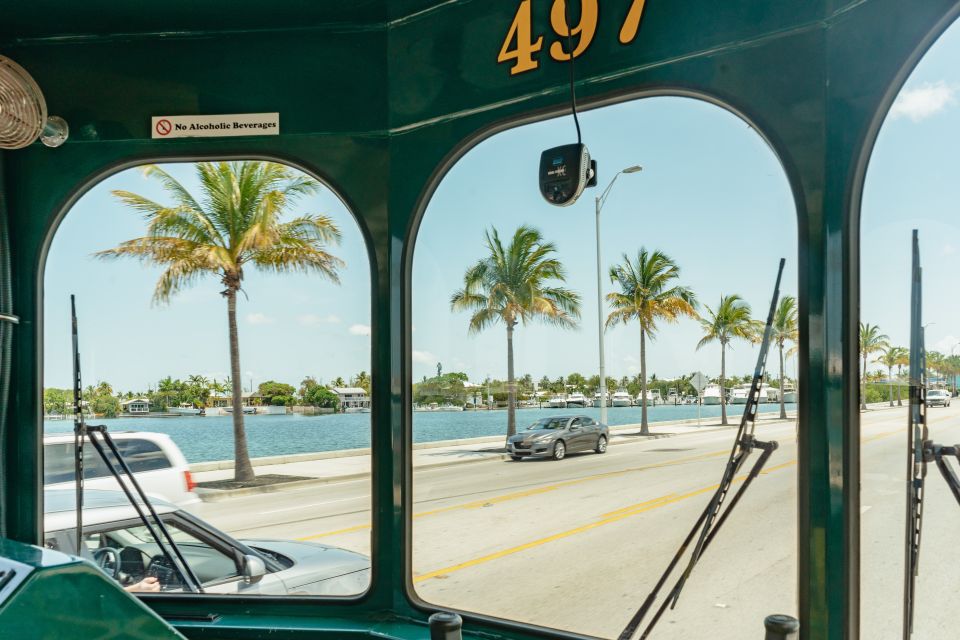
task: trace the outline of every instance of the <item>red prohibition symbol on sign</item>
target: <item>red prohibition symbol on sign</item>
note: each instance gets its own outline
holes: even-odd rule
[[[165,119],[162,119],[156,122],[156,132],[160,135],[164,136],[169,134],[172,130],[172,126],[169,120]]]

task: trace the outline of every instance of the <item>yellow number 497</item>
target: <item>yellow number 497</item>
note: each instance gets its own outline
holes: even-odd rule
[[[580,0],[580,22],[574,26],[569,25],[567,19],[567,2],[573,0],[552,0],[550,19],[551,26],[558,38],[550,47],[551,58],[557,61],[564,61],[578,57],[585,52],[592,42],[598,25],[598,0]],[[532,30],[532,0],[522,0],[498,55],[497,63],[514,62],[510,70],[511,76],[535,69],[540,64],[535,56],[542,48],[544,39],[541,34],[534,40]],[[645,6],[645,0],[632,0],[620,30],[619,39],[622,44],[630,44],[636,37]],[[564,44],[573,36],[577,37],[576,45],[569,51],[564,50]]]

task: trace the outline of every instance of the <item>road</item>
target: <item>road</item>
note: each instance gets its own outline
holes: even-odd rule
[[[430,603],[602,637],[615,637],[642,601],[709,500],[729,453],[734,430],[720,430],[653,440],[622,440],[605,455],[575,454],[562,461],[483,462],[417,471],[414,476],[414,581],[418,594]],[[757,437],[779,441],[779,449],[695,569],[675,609],[667,611],[651,638],[734,640],[762,636],[762,620],[768,613],[796,613],[796,425],[792,422],[758,425]],[[869,411],[862,418],[862,637],[873,640],[900,638],[903,559],[906,409]],[[239,537],[299,538],[369,552],[369,480],[360,480],[244,497],[203,505],[202,517]],[[960,576],[944,558],[950,555],[960,522],[960,511],[934,466],[930,466],[915,633],[918,640],[955,638],[947,623],[960,591]],[[930,410],[931,437],[945,444],[960,442],[960,407]]]

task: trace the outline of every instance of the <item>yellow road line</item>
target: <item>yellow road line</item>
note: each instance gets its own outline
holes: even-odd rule
[[[613,522],[620,520],[631,515],[656,508],[704,492],[700,491],[675,497],[665,496],[642,503],[633,511],[608,518],[523,544],[518,546],[506,549],[455,565],[416,576],[413,582],[418,582],[480,564],[564,538]]]
[[[434,509],[413,514],[413,519],[464,509],[474,509],[554,491],[558,489],[583,483],[651,469],[661,468],[699,461],[728,454],[729,450],[723,450],[657,463],[626,469],[595,474],[572,480],[560,482],[536,488]],[[328,531],[299,538],[296,540],[306,541],[369,529],[371,525],[367,523],[350,527]],[[892,430],[861,438],[861,445],[904,432],[905,428]],[[764,475],[797,464],[795,459],[773,467],[769,467],[760,473]],[[602,515],[606,518],[624,512],[632,513],[640,505],[631,505]],[[928,420],[928,426],[951,418],[942,417],[936,420]],[[669,494],[651,502],[657,502],[669,499],[673,494]],[[587,526],[593,529],[593,524]],[[644,505],[649,503],[638,503]]]
[[[490,505],[554,491],[558,489],[596,480],[609,478],[630,473],[699,461],[727,454],[727,450],[722,450],[673,460],[620,470],[605,472],[531,489],[439,508],[412,514],[414,519],[462,509],[475,509]],[[339,534],[356,532],[370,528],[370,523],[329,531],[298,538],[296,540],[305,541],[312,540]]]
[[[646,512],[716,490],[720,486],[715,484],[688,492],[680,495],[670,494],[603,514],[600,520],[526,543],[454,565],[435,570],[415,577],[413,582],[418,582],[448,574],[540,546],[622,520],[630,516]],[[765,475],[797,465],[798,460],[794,459],[765,469],[760,473]],[[903,429],[873,435],[860,441],[863,443],[902,433]],[[735,478],[734,482],[741,482],[748,476],[744,475]]]

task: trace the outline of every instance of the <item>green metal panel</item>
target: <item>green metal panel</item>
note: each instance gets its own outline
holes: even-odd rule
[[[3,445],[7,511],[1,515],[10,536],[36,541],[39,531],[40,348],[43,252],[58,215],[84,185],[113,166],[161,157],[270,156],[296,163],[324,178],[346,198],[370,243],[373,281],[374,581],[370,594],[358,603],[313,604],[295,600],[250,602],[237,600],[150,599],[164,613],[223,614],[220,624],[183,623],[197,637],[257,637],[269,624],[287,631],[312,627],[335,636],[375,628],[397,638],[422,634],[425,614],[411,599],[408,576],[409,550],[410,363],[409,282],[416,228],[432,189],[458,155],[499,128],[566,109],[567,66],[549,59],[551,0],[532,0],[534,33],[547,34],[538,69],[514,76],[496,58],[520,1],[449,0],[346,3],[237,2],[138,4],[107,0],[79,6],[52,1],[4,8],[3,52],[29,68],[45,91],[52,111],[69,119],[74,137],[61,149],[32,148],[3,154],[4,184],[12,237],[15,310],[25,320],[16,333],[10,427]],[[958,11],[957,1],[848,0],[803,2],[759,0],[648,2],[637,39],[625,46],[616,39],[629,0],[603,0],[595,41],[576,62],[579,96],[584,107],[662,92],[698,96],[736,111],[767,139],[783,165],[796,199],[800,258],[800,375],[806,392],[801,399],[799,585],[802,638],[836,640],[857,638],[859,415],[856,409],[859,198],[866,163],[880,121],[911,65]],[[150,141],[150,115],[231,112],[280,111],[282,135],[278,138]],[[526,633],[477,619],[471,627],[518,637]]]
[[[0,624],[4,637],[49,640],[68,638],[79,640],[108,640],[121,637],[131,640],[183,640],[182,636],[135,598],[126,593],[112,580],[91,564],[61,553],[0,538],[0,557],[19,563],[13,580],[20,581],[0,603]]]

